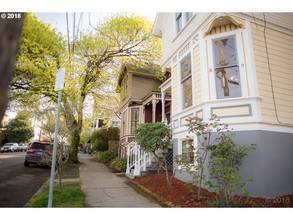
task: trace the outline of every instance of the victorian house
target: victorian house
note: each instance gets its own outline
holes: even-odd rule
[[[122,147],[121,155],[126,155],[127,147],[130,143],[134,144],[135,142],[134,131],[140,123],[156,122],[164,120],[166,121],[170,120],[170,103],[171,97],[165,94],[164,97],[165,106],[163,112],[164,117],[162,117],[162,100],[160,86],[162,82],[156,78],[156,73],[153,66],[141,68],[131,64],[124,64],[121,69],[117,87],[117,91],[120,95],[120,104],[117,113],[120,117],[121,121],[120,134],[120,144]]]
[[[292,194],[293,190],[293,75],[293,13],[213,13],[176,12],[172,13],[157,13],[153,29],[153,34],[162,38],[163,45],[162,70],[169,73],[171,77],[160,85],[163,97],[167,94],[171,94],[170,119],[173,135],[173,155],[185,154],[187,145],[186,138],[189,134],[186,125],[186,119],[191,116],[197,116],[206,120],[215,114],[224,122],[229,124],[234,129],[236,144],[256,144],[256,150],[249,152],[239,172],[245,182],[250,176],[254,179],[247,188],[251,195],[269,197]],[[131,129],[135,124],[135,111],[142,113],[148,109],[142,106],[138,107],[138,103],[143,103],[143,98],[138,102],[134,99],[128,99],[121,107],[121,112],[126,110],[132,121],[125,124],[124,132],[124,138],[131,134]],[[191,178],[187,172],[181,172],[175,177],[187,182]],[[166,108],[166,102],[162,101],[162,110]],[[146,114],[138,120],[144,121]],[[197,143],[196,135],[193,143]],[[178,165],[174,164],[174,168],[178,169]],[[161,107],[156,107],[158,112]]]

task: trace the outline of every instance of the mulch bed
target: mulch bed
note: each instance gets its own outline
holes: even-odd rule
[[[133,179],[131,182],[139,186],[154,195],[154,197],[159,198],[165,204],[170,207],[214,207],[214,202],[217,195],[203,188],[201,194],[203,198],[201,201],[197,201],[196,196],[195,197],[198,188],[175,178],[173,180],[172,185],[168,185],[166,179],[165,173],[155,173],[149,175]],[[287,196],[278,197],[269,199],[267,198],[243,197],[239,199],[239,196],[238,198],[242,205],[237,205],[232,207],[293,207],[293,195],[289,195]]]

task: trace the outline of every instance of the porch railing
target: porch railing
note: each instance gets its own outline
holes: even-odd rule
[[[136,176],[141,176],[141,171],[145,171],[147,170],[147,166],[151,165],[151,154],[144,151],[140,149],[140,146],[136,143],[132,143],[128,145],[127,146],[127,163],[126,174]]]

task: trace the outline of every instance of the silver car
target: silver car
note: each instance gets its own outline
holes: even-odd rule
[[[4,152],[14,152],[18,151],[18,144],[16,143],[6,143],[6,145],[5,143],[1,149],[2,154]]]

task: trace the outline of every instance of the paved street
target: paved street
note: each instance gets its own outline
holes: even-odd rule
[[[24,207],[29,200],[40,188],[50,177],[50,168],[43,168],[36,166],[24,167],[23,162],[24,162],[25,152],[16,152],[14,153],[0,153],[0,207]]]

